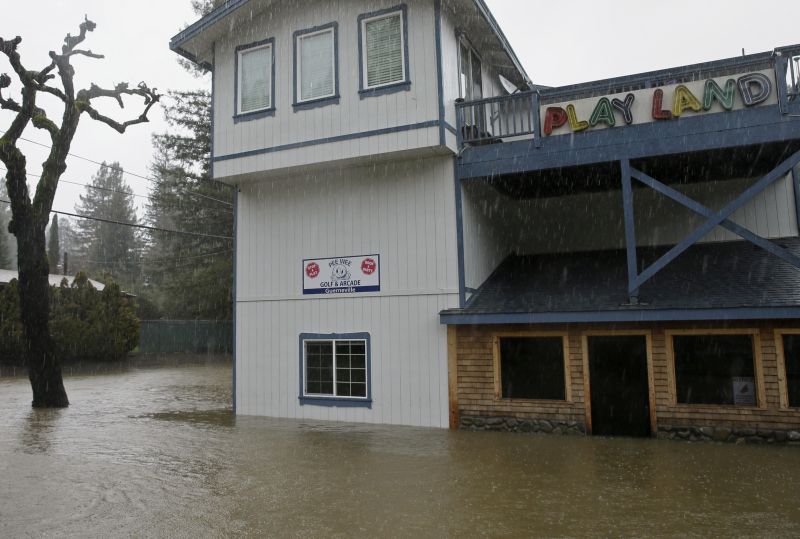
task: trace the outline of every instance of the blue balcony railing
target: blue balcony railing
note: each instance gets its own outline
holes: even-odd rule
[[[458,132],[461,146],[474,146],[537,136],[539,117],[538,94],[534,92],[524,92],[511,95],[491,98],[468,102],[460,101],[456,104],[457,123],[459,127]]]
[[[555,88],[548,88],[466,102],[460,100],[456,102],[457,134],[460,148],[532,139],[538,147],[542,141],[540,107],[548,105],[635,91],[760,71],[774,70],[780,111],[793,116],[800,113],[800,44],[769,52],[616,78]]]

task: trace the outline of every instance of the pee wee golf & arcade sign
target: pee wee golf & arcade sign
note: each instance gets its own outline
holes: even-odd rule
[[[380,259],[378,254],[368,255],[303,260],[303,294],[341,294],[375,292],[380,291]]]

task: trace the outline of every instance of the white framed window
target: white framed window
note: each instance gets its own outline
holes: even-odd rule
[[[274,38],[256,43],[237,47],[236,52],[236,114],[240,115],[271,110],[274,106],[274,75],[275,71],[274,60]]]
[[[338,70],[337,61],[337,26],[335,22],[321,27],[295,33],[295,104],[299,104],[318,101],[337,97]]]
[[[359,17],[359,32],[361,59],[360,58],[361,90],[371,90],[408,82],[408,63],[406,9],[405,5],[370,14],[366,14]]]
[[[462,36],[459,40],[459,79],[460,97],[468,101],[483,99],[482,82],[482,66],[480,57],[475,51],[466,38]]]
[[[371,396],[369,384],[370,358],[370,343],[369,334],[363,333],[333,334],[327,335],[301,334],[301,400],[311,401],[316,400],[333,400],[363,402],[370,402]]]

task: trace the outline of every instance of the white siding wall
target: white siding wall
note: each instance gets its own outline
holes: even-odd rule
[[[401,0],[298,0],[291,2],[277,2],[263,13],[256,14],[250,23],[237,28],[215,46],[215,156],[222,156],[250,151],[438,120],[438,101],[433,2],[425,0],[406,0],[408,11],[408,41],[411,90],[361,99],[359,92],[358,15],[399,5]],[[215,174],[217,178],[321,162],[439,145],[438,128],[434,127],[328,144],[321,144],[238,159],[215,162]],[[340,103],[308,110],[293,111],[293,32],[338,21]],[[275,37],[276,67],[275,116],[234,123],[235,46]]]
[[[455,101],[459,96],[458,40],[456,36],[456,27],[455,16],[449,3],[442,2],[441,30],[442,50],[443,95],[445,110],[445,121],[452,127],[456,128]],[[456,136],[447,131],[447,146],[456,152]]]
[[[501,225],[509,218],[509,211],[513,211],[510,205],[499,202],[498,195],[492,188],[483,182],[467,182],[462,189],[462,206],[465,270],[465,287],[477,289],[514,248],[512,231]]]
[[[511,253],[526,254],[620,249],[625,247],[621,191],[615,191],[522,201],[511,200],[486,185],[477,182],[466,187],[464,200],[465,260],[467,286],[478,287],[504,256]],[[641,246],[671,245],[676,243],[704,222],[703,218],[649,189],[634,189],[637,244]],[[791,177],[787,176],[769,187],[752,201],[733,214],[731,219],[760,235],[769,238],[798,236],[798,228]],[[676,187],[692,198],[713,209],[720,209],[756,180],[741,179]],[[735,235],[718,227],[701,241],[725,241],[741,239]],[[494,238],[502,238],[503,254],[498,253]]]
[[[456,128],[455,100],[460,96],[459,75],[459,40],[457,36],[457,32],[464,32],[469,40],[472,31],[464,26],[464,14],[456,10],[468,9],[474,12],[474,7],[470,5],[466,8],[461,4],[443,0],[441,21],[442,29],[442,48],[443,90],[445,110],[445,121],[450,125]],[[492,67],[480,49],[475,49],[482,59],[482,91],[485,98],[507,95],[505,91],[500,84],[497,70]],[[446,137],[447,147],[457,152],[456,136],[448,131]],[[470,42],[474,45],[476,40],[474,35]]]
[[[438,323],[438,311],[457,305],[457,275],[453,167],[452,158],[432,158],[366,167],[334,170],[319,176],[311,175],[272,179],[243,186],[239,197],[237,281],[237,412],[245,414],[446,427],[448,420],[446,329]],[[299,405],[299,333],[370,332],[372,341],[372,391],[374,403],[371,409]],[[382,289],[380,293],[329,297],[302,296],[302,259],[380,253]]]

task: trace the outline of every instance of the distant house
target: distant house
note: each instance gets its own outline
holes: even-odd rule
[[[241,414],[395,424],[615,434],[730,438],[754,431],[768,439],[782,439],[800,427],[800,244],[798,237],[800,138],[799,47],[552,89],[532,84],[483,0],[344,0],[337,2],[229,0],[172,39],[172,50],[213,71],[213,170],[215,179],[236,186],[235,408]]]
[[[13,280],[18,279],[18,272],[11,270],[4,270],[0,269],[0,286],[6,285]],[[68,283],[72,284],[76,276],[70,276],[50,274],[48,278],[50,286],[60,286],[64,278],[67,279]],[[94,280],[88,279],[89,282],[96,290],[101,291],[105,288],[104,284]]]

